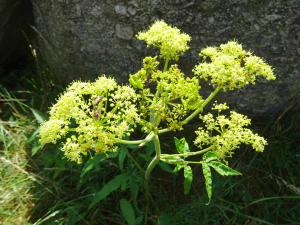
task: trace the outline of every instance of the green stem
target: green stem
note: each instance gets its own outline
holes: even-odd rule
[[[203,164],[201,162],[187,161],[183,161],[186,163],[190,163],[199,164]]]
[[[124,140],[117,138],[112,139],[116,142],[124,144],[140,144],[139,147],[141,147],[146,143],[152,140],[154,135],[154,132],[150,132],[147,137],[143,140],[134,141]]]
[[[204,101],[206,102],[203,102],[201,106],[196,110],[188,117],[184,120],[181,122],[184,124],[188,123],[192,118],[196,116],[199,112],[203,110],[203,109],[208,103],[218,92],[222,87],[223,86],[218,86],[213,93],[211,93],[209,97]],[[171,128],[166,128],[158,131],[159,134],[165,133],[171,131]]]
[[[144,186],[145,190],[147,206],[146,205],[145,220],[145,224],[147,224],[147,219],[148,209],[150,202],[149,182],[150,174],[151,172],[159,161],[160,161],[161,152],[159,139],[157,135],[154,135],[153,139],[156,153],[156,155],[153,159],[148,166],[146,171],[145,174]]]
[[[171,158],[175,156],[179,156],[182,157],[180,156],[187,157],[197,155],[202,154],[211,150],[213,146],[210,146],[209,148],[199,151],[195,152],[191,152],[182,154],[174,154],[162,155],[161,158]]]
[[[222,87],[223,86],[218,86],[214,91],[214,92],[210,94],[210,95],[201,106],[202,107],[200,107],[196,110],[188,117],[182,122],[187,123],[195,116],[201,111],[203,110],[203,109],[210,101],[218,92]]]
[[[169,56],[167,56],[164,68],[164,71],[162,72],[166,72],[168,64]]]

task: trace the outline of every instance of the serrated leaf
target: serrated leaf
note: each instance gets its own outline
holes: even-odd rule
[[[158,162],[159,167],[163,170],[170,173],[174,173],[172,168],[166,163],[162,162]]]
[[[208,205],[210,203],[212,194],[212,186],[211,171],[209,167],[206,163],[202,163],[203,173],[205,178],[206,184],[206,189],[208,194],[209,200],[209,202],[205,205]]]
[[[182,138],[181,140],[180,138],[181,145],[184,153],[190,152],[189,146],[185,139],[186,138]]]
[[[44,114],[41,112],[32,108],[30,108],[33,114],[37,121],[41,124],[43,124],[47,118],[46,114]]]
[[[185,165],[184,168],[184,178],[185,176],[184,185],[184,194],[186,194],[187,195],[190,191],[191,186],[193,178],[193,175],[191,167],[187,165]]]
[[[185,139],[186,138],[183,138],[179,140],[175,137],[174,136],[175,145],[177,150],[179,154],[183,154],[189,152],[190,152],[190,150],[188,144]]]
[[[215,160],[217,159],[216,155],[212,152],[207,152],[207,153],[203,155],[203,161],[208,162],[210,161]]]
[[[119,160],[119,167],[121,171],[123,171],[124,159],[125,161],[126,153],[126,148],[122,148],[120,149]]]
[[[129,183],[131,196],[133,199],[137,199],[139,188],[139,186],[137,182],[136,182],[137,180],[133,178],[137,178],[134,176],[132,177],[130,177],[130,179]]]
[[[175,168],[173,172],[177,172],[185,166],[185,163],[178,163]]]
[[[236,171],[232,169],[226,165],[225,165],[220,162],[214,161],[210,161],[212,162],[206,163],[210,166],[214,168],[217,172],[223,176],[234,175],[243,175],[237,171]]]
[[[121,207],[122,213],[126,221],[129,225],[135,225],[135,218],[134,211],[131,205],[126,199],[122,198],[120,201],[120,205]]]
[[[121,189],[123,192],[126,188],[127,190],[127,180],[126,179],[122,181],[121,184]]]
[[[179,140],[175,137],[174,136],[175,145],[177,150],[179,154],[184,154],[184,151]]]
[[[127,179],[129,175],[127,173],[123,173],[119,175],[118,175],[113,179],[108,182],[94,197],[91,204],[89,206],[88,210],[90,209],[97,203],[108,195],[113,191],[120,187],[121,184],[123,180]]]
[[[97,164],[98,164],[105,159],[106,159],[106,155],[104,154],[101,154],[94,156],[93,159],[89,159],[85,164],[83,169],[82,169],[80,177],[80,181],[81,181],[84,175],[89,171]]]

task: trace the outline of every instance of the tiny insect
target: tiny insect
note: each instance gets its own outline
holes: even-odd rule
[[[92,102],[94,106],[95,105],[98,105],[100,102],[101,100],[102,102],[103,96],[99,96]]]
[[[244,55],[242,58],[241,56],[240,66],[243,67],[245,66]]]
[[[97,108],[94,108],[93,116],[96,121],[99,119],[99,112]]]

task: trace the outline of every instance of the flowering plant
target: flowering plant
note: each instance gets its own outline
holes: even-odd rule
[[[150,198],[148,183],[151,171],[159,161],[176,165],[174,172],[183,169],[185,178],[184,185],[185,194],[189,193],[193,177],[192,170],[189,164],[194,163],[202,164],[209,199],[211,199],[212,193],[211,167],[222,175],[240,175],[240,173],[228,167],[225,158],[232,155],[234,149],[239,148],[241,143],[249,144],[258,151],[263,151],[266,144],[266,140],[244,127],[250,124],[250,120],[245,116],[232,111],[229,117],[220,114],[222,110],[229,109],[225,104],[214,104],[213,110],[217,110],[219,115],[215,118],[211,113],[202,116],[203,109],[220,90],[226,91],[240,88],[250,83],[255,84],[256,76],[264,76],[267,80],[275,79],[271,67],[265,63],[263,59],[243,50],[241,45],[234,41],[230,41],[218,47],[208,47],[202,50],[200,54],[204,60],[192,70],[195,74],[194,78],[185,77],[176,64],[168,67],[169,60],[178,60],[180,55],[189,48],[187,44],[191,39],[189,35],[183,33],[175,27],[168,26],[164,21],[156,21],[148,31],[140,32],[136,37],[140,40],[145,40],[148,46],[153,45],[160,48],[160,55],[165,61],[163,72],[157,68],[158,64],[157,57],[146,57],[143,61],[143,68],[135,74],[130,76],[129,81],[131,85],[117,85],[114,79],[103,76],[99,77],[95,82],[84,82],[76,81],[71,84],[50,111],[50,119],[42,125],[40,133],[42,144],[55,143],[71,131],[76,133],[66,140],[62,149],[69,160],[82,164],[82,156],[90,154],[92,159],[94,154],[104,154],[117,151],[117,143],[126,144],[137,144],[141,147],[150,141],[154,141],[155,151],[155,156],[149,164],[144,174],[144,183],[148,203]],[[196,131],[197,136],[195,143],[201,150],[191,153],[187,142],[183,139],[174,139],[178,154],[162,154],[160,146],[159,135],[170,131],[183,130],[185,125],[193,118],[200,115],[205,125]],[[208,98],[203,99],[199,92],[199,78],[209,79],[215,88]],[[149,135],[143,140],[127,140],[137,123],[141,126],[141,130]],[[188,156],[203,154],[202,161],[187,161]],[[152,93],[146,85],[151,82],[156,83],[156,93]],[[97,201],[97,197],[92,204],[93,206]],[[212,136],[212,130],[216,135]]]

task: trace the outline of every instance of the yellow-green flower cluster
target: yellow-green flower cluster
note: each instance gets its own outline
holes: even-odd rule
[[[212,114],[208,113],[208,114],[204,116],[199,117],[204,121],[206,129],[201,128],[195,133],[198,135],[195,141],[196,145],[201,148],[205,145],[211,145],[213,151],[219,159],[223,159],[227,156],[231,156],[233,154],[233,150],[239,147],[241,143],[250,144],[257,151],[263,151],[264,147],[267,143],[265,139],[261,137],[256,134],[253,134],[251,130],[244,128],[244,126],[248,126],[250,123],[250,119],[247,119],[247,117],[241,114],[231,111],[230,119],[223,116],[217,116],[215,120]],[[228,108],[223,105],[216,105],[214,109],[218,110],[221,109]],[[214,136],[211,135],[213,131],[219,134]]]
[[[117,150],[114,146],[114,138],[122,139],[125,135],[129,135],[132,130],[131,126],[134,126],[141,121],[134,103],[137,99],[137,96],[132,88],[128,86],[118,86],[114,79],[108,78],[101,76],[94,83],[86,82],[74,82],[61,96],[55,105],[51,108],[50,115],[50,119],[42,125],[40,133],[41,138],[40,140],[41,144],[51,143],[56,143],[58,139],[66,136],[69,131],[76,131],[76,135],[72,135],[72,137],[67,139],[62,149],[69,160],[80,163],[82,159],[82,155],[85,155],[92,150],[98,154]],[[107,112],[108,106],[113,109]],[[75,123],[74,127],[68,127]]]
[[[255,84],[256,77],[260,75],[265,77],[268,80],[275,79],[273,72],[271,67],[265,63],[263,59],[253,55],[249,52],[244,51],[241,45],[234,41],[230,41],[226,44],[222,44],[219,48],[215,47],[208,47],[201,51],[200,55],[204,58],[203,62],[196,66],[193,72],[197,75],[206,80],[210,77],[211,81],[214,85],[222,86],[225,92],[227,87],[229,90],[233,90],[235,88],[240,88],[250,83]],[[208,58],[210,59],[210,63],[207,62]]]
[[[190,36],[184,33],[181,33],[180,30],[175,27],[168,26],[164,21],[156,21],[150,28],[147,32],[140,32],[136,37],[140,40],[145,40],[147,43],[147,47],[153,45],[160,48],[160,57],[163,57],[165,59],[172,59],[179,60],[179,54],[182,53],[188,49],[187,42],[191,40]]]

